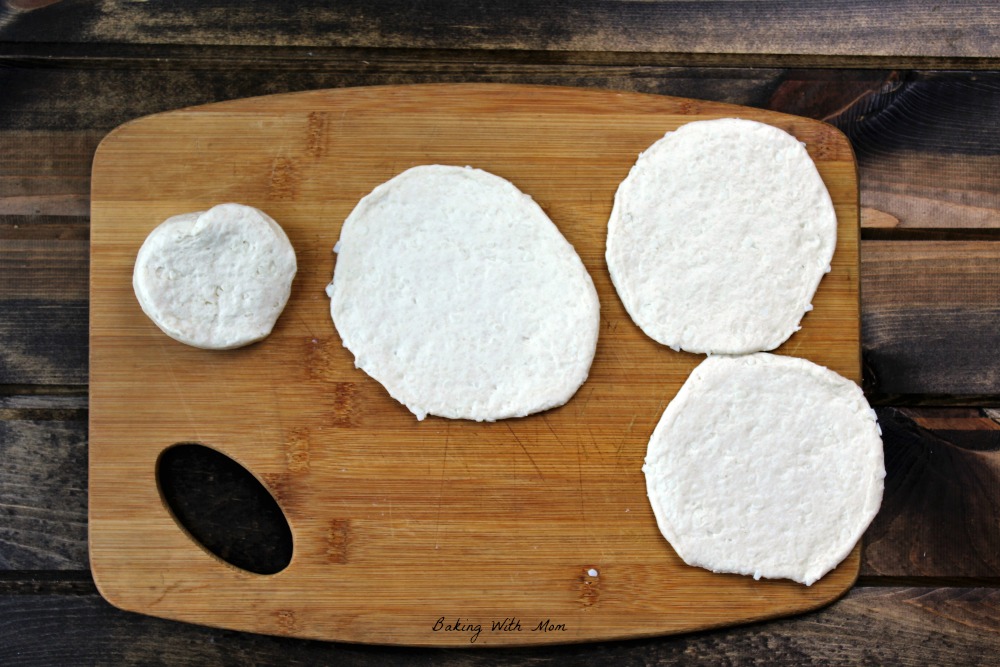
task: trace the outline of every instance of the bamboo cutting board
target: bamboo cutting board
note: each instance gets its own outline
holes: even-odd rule
[[[90,544],[92,572],[103,595],[118,607],[162,617],[247,631],[352,642],[453,646],[517,645],[628,638],[693,630],[797,613],[829,603],[851,587],[859,569],[859,550],[814,586],[709,573],[683,564],[657,530],[640,470],[648,439],[664,408],[701,357],[668,350],[645,337],[629,319],[611,285],[604,259],[605,230],[615,191],[640,151],[683,122],[736,115],[777,125],[804,141],[832,195],[839,219],[838,250],[802,328],[778,352],[812,359],[856,381],[860,380],[857,177],[851,147],[843,135],[825,123],[766,111],[679,98],[590,90],[475,84],[329,90],[234,101],[145,117],[114,130],[100,145],[94,161],[91,228],[90,435]],[[601,296],[601,331],[590,378],[566,406],[526,418],[487,424],[429,418],[421,423],[355,366],[332,325],[325,288],[331,278],[341,223],[359,199],[380,183],[411,166],[430,163],[472,165],[504,177],[535,198],[581,255]],[[268,340],[226,353],[189,348],[166,337],[143,314],[131,290],[134,255],[149,231],[169,216],[231,201],[259,207],[281,223],[296,249],[300,266],[289,304]],[[155,482],[157,456],[178,442],[198,442],[218,449],[249,469],[277,499],[293,530],[294,552],[290,566],[276,575],[253,575],[220,561],[190,539],[166,507]]]

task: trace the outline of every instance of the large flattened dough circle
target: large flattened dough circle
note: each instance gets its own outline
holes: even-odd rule
[[[606,256],[613,283],[629,315],[647,335],[664,345],[697,353],[738,354],[775,349],[797,330],[823,276],[828,271],[836,243],[837,221],[831,198],[811,158],[799,140],[778,128],[754,121],[729,118],[689,123],[664,136],[641,155],[616,193],[608,230]]]
[[[331,315],[345,346],[355,355],[355,364],[384,386],[391,395],[422,420],[427,415],[484,421],[523,416],[565,404],[586,379],[595,353],[599,324],[599,304],[596,290],[580,258],[542,209],[510,182],[480,169],[425,164],[408,170],[380,185],[362,199],[343,224],[333,280],[329,288]]]
[[[709,357],[697,367],[665,411],[650,438],[644,468],[648,496],[661,532],[687,564],[715,571],[774,578],[786,578],[810,585],[840,563],[850,552],[880,508],[885,473],[882,446],[875,417],[859,386],[831,371],[803,359],[760,353],[751,355]]]
[[[294,249],[282,228],[264,212],[250,206],[228,203],[215,206],[207,211],[173,216],[156,227],[146,238],[137,255],[133,273],[133,286],[138,302],[147,316],[167,335],[185,344],[206,349],[232,349],[258,341],[268,336],[288,301],[297,267]]]

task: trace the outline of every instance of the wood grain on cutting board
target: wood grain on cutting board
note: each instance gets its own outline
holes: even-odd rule
[[[817,121],[753,109],[679,98],[563,88],[469,84],[327,90],[234,101],[140,118],[112,132],[97,150],[92,179],[90,383],[90,565],[103,596],[123,609],[239,630],[353,642],[454,646],[516,645],[636,637],[698,629],[795,613],[820,606],[847,591],[858,574],[858,551],[814,586],[710,573],[684,565],[659,533],[647,500],[641,466],[649,436],[663,409],[702,357],[670,351],[644,336],[627,316],[611,284],[604,258],[606,226],[615,190],[640,152],[668,131],[692,120],[737,116],[772,123],[804,141],[832,195],[840,222],[836,255],[802,327],[778,352],[808,358],[856,381],[860,379],[857,176],[850,146],[839,130]],[[327,295],[341,223],[361,197],[405,168],[428,163],[471,165],[504,177],[535,198],[580,254],[601,296],[601,331],[590,378],[565,406],[526,418],[485,423],[416,418],[355,366],[332,325]],[[231,201],[259,207],[280,222],[297,250],[299,269],[288,305],[268,340],[242,349],[222,352],[189,348],[166,337],[144,316],[131,290],[134,255],[149,231],[167,217]],[[292,527],[295,554],[285,571],[267,576],[246,573],[218,560],[189,538],[165,507],[154,480],[158,455],[179,441],[215,447],[248,468],[276,497]]]

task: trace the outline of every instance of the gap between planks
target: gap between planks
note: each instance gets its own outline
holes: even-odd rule
[[[182,60],[184,69],[219,69],[220,64],[230,63],[244,69],[293,68],[300,71],[325,71],[385,65],[426,67],[472,64],[479,66],[560,67],[698,67],[720,69],[830,69],[994,71],[1000,68],[1000,57],[843,55],[766,53],[693,53],[689,52],[483,49],[440,48],[291,46],[274,47],[219,45],[64,44],[8,42],[0,44],[0,62],[13,66],[48,68],[62,66],[89,69],[129,66],[145,69],[176,69]]]

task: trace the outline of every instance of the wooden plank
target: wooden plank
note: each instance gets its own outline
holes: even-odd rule
[[[587,644],[521,649],[462,650],[448,649],[409,649],[329,643],[240,633],[171,622],[116,610],[96,595],[0,595],[0,661],[7,667],[61,664],[195,664],[230,665],[263,664],[302,665],[320,664],[479,667],[499,665],[670,665],[715,664],[824,665],[892,664],[990,665],[1000,647],[1000,591],[992,588],[894,588],[860,587],[826,609],[791,619],[723,630],[597,645]]]
[[[0,419],[0,512],[0,570],[78,570],[87,568],[87,440],[85,420],[80,418],[69,420],[22,419]],[[54,400],[26,397],[3,397],[1,405],[16,405],[0,412],[24,412],[26,404],[33,413],[41,406],[51,410]]]
[[[85,56],[37,63],[9,57],[0,70],[0,88],[5,92],[0,101],[0,129],[45,132],[98,130],[106,132],[131,119],[158,112],[224,100],[304,90],[413,83],[513,83],[573,86],[681,96],[767,108],[770,93],[785,73],[782,69],[678,68],[665,66],[569,64],[559,61],[540,64],[522,60],[497,60],[477,54],[400,54],[392,51],[337,54],[319,59],[297,53],[288,57],[256,57],[239,52],[221,60],[205,50],[178,58],[156,52],[133,58],[109,58],[95,64]],[[188,67],[180,67],[178,62],[195,61]]]
[[[993,413],[978,409],[910,409],[880,408],[878,414],[883,436],[887,469],[886,486],[882,507],[866,534],[862,568],[862,576],[921,577],[973,577],[997,579],[1000,575],[1000,452],[1000,426]]]
[[[21,228],[0,226],[0,309],[4,314],[0,324],[0,384],[85,384],[87,380],[87,332],[88,310],[87,294],[88,272],[87,241],[74,238],[67,240],[56,238],[21,238]],[[67,230],[64,225],[49,226],[56,236],[63,236]],[[24,230],[36,231],[39,227],[32,225]]]
[[[23,239],[0,236],[0,282],[3,286],[3,298],[7,300],[40,300],[54,303],[83,301],[87,299],[88,268],[89,264],[87,253],[90,244],[85,240],[71,239],[33,238]]]
[[[106,132],[85,127],[66,131],[25,130],[0,134],[0,197],[0,221],[11,216],[32,216],[89,217],[89,195],[90,165],[97,145]]]
[[[27,385],[81,385],[87,382],[86,354],[88,261],[88,229],[90,165],[94,150],[103,132],[86,129],[78,131],[46,131],[0,132],[0,309],[0,384]]]
[[[143,3],[120,3],[108,0],[90,3],[7,0],[3,6],[1,37],[7,41],[134,44],[289,45],[305,47],[347,47],[737,54],[804,54],[834,56],[910,56],[995,58],[1000,56],[1000,12],[994,2],[938,3],[927,0],[856,0],[834,3],[812,0],[763,3],[741,0],[722,3],[664,0],[636,3],[590,0],[579,2],[471,4],[438,2],[401,4],[386,0],[347,0],[332,6],[305,6],[261,0],[204,4],[193,0],[178,2],[165,9]]]
[[[1000,188],[995,175],[1000,168],[1000,79],[998,73],[891,72],[859,74],[847,77],[834,72],[804,74],[789,72],[774,92],[768,106],[831,122],[847,134],[858,158],[861,186],[861,204],[871,213],[862,220],[872,226],[935,229],[967,229],[1000,228]]]
[[[87,396],[71,393],[63,394],[37,394],[29,395],[7,394],[0,394],[0,420],[86,420]]]
[[[859,101],[832,120],[848,134],[858,155],[861,178],[865,184],[861,205],[892,215],[900,227],[945,228],[1000,228],[1000,193],[995,175],[1000,168],[1000,77],[954,77],[937,74],[911,74],[893,77],[877,92]],[[979,129],[970,132],[970,122]]]
[[[890,397],[897,394],[1000,394],[1000,371],[995,352],[1000,343],[1000,330],[996,325],[1000,310],[1000,242],[868,241],[863,246],[861,269],[862,281],[862,320],[867,389],[874,394]]]

